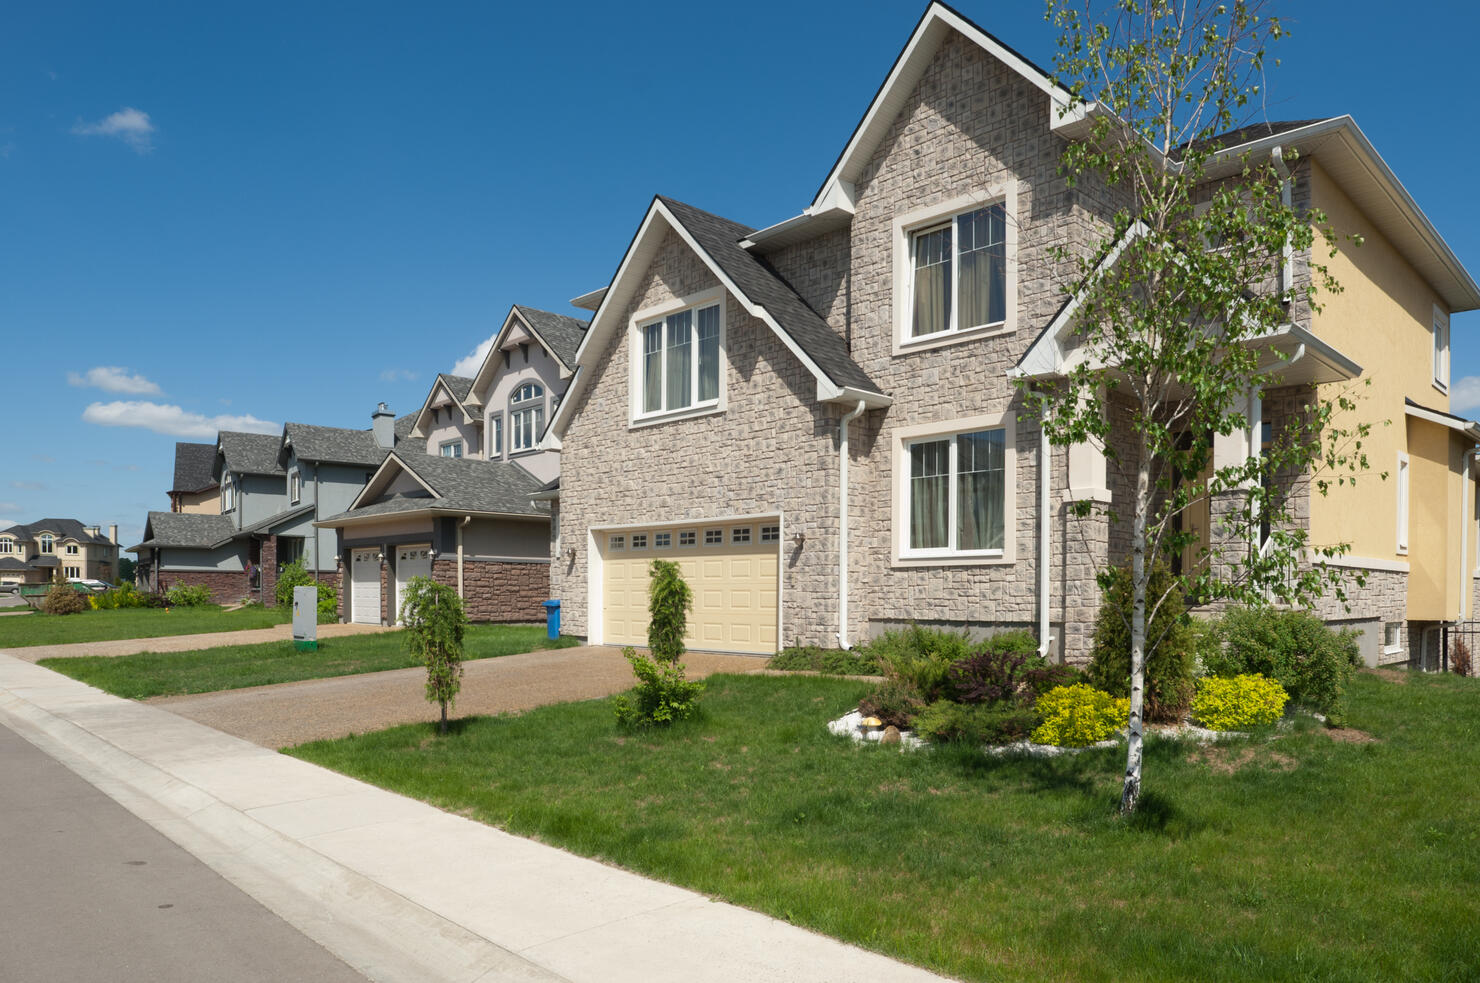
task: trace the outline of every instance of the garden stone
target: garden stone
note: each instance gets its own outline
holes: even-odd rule
[[[901,733],[897,727],[890,725],[884,730],[880,739],[881,743],[887,745],[896,745],[901,743]]]

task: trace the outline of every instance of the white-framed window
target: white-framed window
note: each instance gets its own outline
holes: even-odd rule
[[[487,426],[488,438],[488,456],[490,460],[501,458],[503,454],[503,414],[499,412],[489,413]]]
[[[608,549],[614,551],[620,551],[625,549],[625,535],[609,535]]]
[[[1016,326],[1016,183],[1010,182],[1002,186],[963,196],[899,216],[894,222],[895,278],[895,354],[1013,330]]]
[[[636,314],[632,320],[631,350],[634,354],[632,369],[632,421],[711,412],[724,409],[724,296],[721,290],[713,290]]]
[[[1407,555],[1409,542],[1409,502],[1410,480],[1410,460],[1408,454],[1399,452],[1398,456],[1396,489],[1397,493],[1397,531],[1396,552],[1401,555]]]
[[[1384,627],[1384,638],[1383,653],[1389,655],[1396,654],[1402,651],[1402,622],[1387,622]]]
[[[668,532],[659,532],[653,534],[653,545],[655,549],[667,549],[672,547],[672,535]]]
[[[463,458],[463,441],[459,439],[458,440],[446,441],[439,444],[439,452],[441,457],[448,458]]]
[[[54,554],[54,538],[52,534],[48,533],[43,533],[39,538],[39,552],[42,554]]]
[[[295,469],[289,471],[288,478],[290,504],[299,504],[301,497],[301,484],[300,473]]]
[[[544,430],[544,400],[545,392],[542,386],[532,382],[527,382],[517,388],[511,397],[509,407],[511,438],[511,453],[534,449]]]
[[[1013,561],[1015,418],[1010,413],[903,428],[896,433],[895,461],[897,480],[893,502],[895,562],[997,563]]]
[[[631,538],[632,549],[636,550],[641,549],[646,549],[648,544],[648,538],[646,533],[634,533]]]
[[[704,543],[706,546],[719,545],[723,544],[723,529],[706,529],[704,536]]]
[[[67,544],[65,551],[67,555],[75,556],[79,554],[79,546],[76,544]]]
[[[224,476],[222,484],[222,513],[233,511],[236,505],[236,498],[234,481],[231,475],[228,474]]]
[[[1449,315],[1436,305],[1433,309],[1432,340],[1433,384],[1441,391],[1447,393],[1449,389],[1450,373],[1450,328]]]
[[[15,552],[15,541],[7,537],[0,537],[0,553],[8,553]]]
[[[731,544],[749,544],[751,541],[751,527],[736,527],[731,530]]]
[[[679,531],[679,547],[692,547],[696,546],[697,540],[696,532],[692,530]]]
[[[780,529],[779,525],[767,525],[760,528],[760,541],[763,543],[772,543],[779,542],[780,536]]]
[[[71,579],[81,579],[81,571],[80,567],[74,566],[66,566],[64,569],[64,577]]]

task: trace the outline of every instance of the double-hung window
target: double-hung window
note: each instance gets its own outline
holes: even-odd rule
[[[544,388],[532,382],[518,386],[510,401],[511,452],[516,452],[534,449],[544,431]]]
[[[442,442],[439,446],[440,456],[447,458],[463,458],[463,442],[460,440]]]
[[[912,339],[948,334],[1004,324],[1006,320],[1007,292],[1006,267],[1006,208],[1002,202],[955,215],[944,223],[910,232],[910,303],[908,337]]]
[[[1004,555],[1008,518],[1006,429],[995,428],[922,437],[905,443],[904,535],[900,555],[913,558],[948,557],[1000,557]]]
[[[235,488],[233,478],[228,474],[223,478],[222,487],[222,512],[225,513],[234,510],[236,503]]]
[[[288,480],[290,504],[299,504],[301,497],[301,483],[300,474],[296,469],[289,472]]]
[[[1433,312],[1432,339],[1433,383],[1440,391],[1448,392],[1450,375],[1450,325],[1448,315],[1435,305]]]
[[[488,417],[487,429],[488,433],[488,456],[491,461],[501,458],[503,453],[503,413],[491,413]]]
[[[713,303],[679,311],[639,325],[638,334],[641,344],[639,415],[652,415],[717,405],[720,397],[720,340],[721,304]]]

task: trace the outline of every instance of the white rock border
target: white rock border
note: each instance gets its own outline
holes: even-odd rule
[[[830,733],[839,736],[848,736],[854,741],[859,743],[866,742],[881,743],[883,734],[883,728],[866,728],[863,724],[864,716],[860,711],[854,710],[840,718],[829,722],[826,727]],[[900,731],[900,749],[905,750],[912,750],[929,747],[929,743],[908,731]]]

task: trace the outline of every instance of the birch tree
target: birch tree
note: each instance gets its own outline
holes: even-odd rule
[[[1146,656],[1160,640],[1147,637],[1147,626],[1167,595],[1147,596],[1152,564],[1189,549],[1198,557],[1177,578],[1185,594],[1205,600],[1301,602],[1344,586],[1337,570],[1307,560],[1339,556],[1342,544],[1313,545],[1306,530],[1289,521],[1288,475],[1323,493],[1366,469],[1361,443],[1371,426],[1337,426],[1358,405],[1351,389],[1311,398],[1295,426],[1284,427],[1260,454],[1212,468],[1212,439],[1248,429],[1250,397],[1278,378],[1282,357],[1267,341],[1302,308],[1318,309],[1317,293],[1340,290],[1318,258],[1336,245],[1323,214],[1293,208],[1286,187],[1294,156],[1229,159],[1216,137],[1260,118],[1268,49],[1287,33],[1262,0],[1047,0],[1048,18],[1059,30],[1054,76],[1075,98],[1064,111],[1087,114],[1088,136],[1068,143],[1060,168],[1068,183],[1112,204],[1099,248],[1082,253],[1058,252],[1077,269],[1068,291],[1078,303],[1073,342],[1080,356],[1060,379],[1021,382],[1027,403],[1041,414],[1053,444],[1091,441],[1105,448],[1108,463],[1128,479],[1131,500],[1107,506],[1079,502],[1075,512],[1108,511],[1111,523],[1128,523],[1131,543],[1131,710],[1121,811],[1131,813],[1141,793]],[[1221,517],[1216,535],[1197,537],[1178,521],[1191,504],[1236,491],[1237,508]],[[1283,275],[1287,257],[1312,250],[1309,280],[1296,284]],[[1113,432],[1106,402],[1114,401],[1120,421]]]

